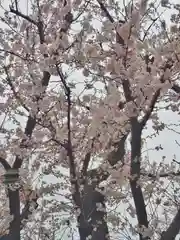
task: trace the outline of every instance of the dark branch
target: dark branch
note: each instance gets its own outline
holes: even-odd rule
[[[142,191],[141,187],[138,183],[138,181],[140,177],[141,155],[141,139],[142,129],[136,117],[135,117],[131,119],[131,167],[131,172],[130,185],[133,198],[136,210],[137,217],[139,226],[140,227],[144,226],[148,228],[148,222],[146,208]],[[149,239],[140,234],[139,236],[141,240]]]
[[[28,219],[29,215],[30,215],[32,214],[31,207],[33,207],[33,210],[37,209],[38,205],[37,200],[38,200],[38,196],[36,194],[36,197],[35,197],[31,200],[26,201],[26,203],[23,209],[22,208],[22,212],[20,216],[21,224],[21,230],[23,227],[22,221],[26,219]]]
[[[125,142],[128,136],[129,132],[123,136],[117,144],[117,145],[114,146],[117,148],[110,153],[109,154],[107,158],[108,163],[109,162],[111,166],[113,166],[119,162],[120,161],[124,162],[123,161],[123,158],[125,154]]]
[[[165,232],[163,232],[161,237],[160,240],[175,240],[176,237],[180,230],[180,209],[179,209],[176,215],[172,221],[168,228]]]
[[[11,167],[7,161],[8,160],[3,159],[5,158],[0,157],[0,162],[6,171],[10,169],[11,169]]]
[[[127,138],[129,134],[129,131],[127,134],[123,135],[123,136],[116,145],[115,144],[116,149],[109,153],[107,157],[107,159],[105,159],[105,162],[109,162],[110,165],[113,166],[117,164],[120,160],[123,164],[123,160],[125,153],[125,143]],[[107,179],[109,177],[109,173],[107,172],[100,166],[101,167],[99,167],[95,169],[89,170],[87,174],[91,179],[96,179],[97,183],[98,184],[103,181]]]
[[[101,0],[97,0],[98,4],[99,4],[102,11],[103,12],[104,12],[106,16],[111,23],[114,23],[115,22],[113,18],[110,14],[106,7],[105,6],[102,2]],[[121,37],[117,31],[116,32],[116,33],[118,41],[117,42],[122,45],[124,45],[124,41],[122,37]]]
[[[149,108],[147,112],[143,118],[140,124],[141,124],[141,128],[145,128],[144,127],[149,119],[152,113],[159,96],[160,96],[160,93],[161,89],[158,89],[154,95],[150,104]],[[176,93],[180,93],[180,87],[176,84],[174,84],[171,89],[172,91],[173,89]],[[165,73],[166,69],[172,69],[170,68],[174,65],[170,64],[167,60],[167,62],[164,67],[163,69]],[[160,82],[163,83],[165,82],[164,77],[164,73],[160,78]]]
[[[106,16],[112,24],[113,22],[114,24],[114,20],[105,6],[101,1],[102,0],[97,0],[98,4],[99,4],[102,11],[103,12],[104,12]]]
[[[30,18],[29,16],[22,13],[17,9],[16,10],[14,9],[10,6],[10,12],[16,15],[17,16],[18,16],[24,19],[33,24],[37,26],[37,22]]]
[[[160,177],[161,178],[165,177],[163,178],[175,176],[180,176],[180,171],[176,171],[178,172],[168,172],[155,175],[155,174],[145,172],[141,172],[140,175],[142,176],[146,176],[153,179],[158,179]]]
[[[171,89],[177,93],[180,94],[180,86],[179,86],[176,84],[174,84]]]
[[[70,93],[70,89],[67,84],[66,81],[65,77],[57,64],[56,65],[56,69],[61,81],[65,91],[66,96],[68,97]]]
[[[25,130],[25,132],[24,132],[27,137],[31,137],[31,136],[36,125],[36,117],[34,116],[29,115],[26,125]],[[43,72],[43,76],[41,82],[41,83],[43,87],[47,87],[49,83],[50,79],[50,73],[46,71]],[[20,157],[16,156],[15,163],[14,161],[13,168],[15,169],[20,168],[22,164],[22,160],[23,161]],[[38,96],[37,96],[36,100],[37,102],[41,99],[43,98],[43,94],[45,93],[45,89],[44,92]],[[26,145],[24,145],[24,139],[21,143],[21,147],[26,147]]]
[[[140,123],[142,129],[144,128],[151,115],[151,113],[152,113],[158,98],[160,94],[160,89],[158,89],[154,95],[150,104],[149,108],[146,113],[141,122]]]
[[[17,100],[18,101],[19,101],[21,105],[25,110],[29,112],[29,111],[28,107],[24,104],[22,99],[21,99],[19,95],[16,91],[11,79],[9,75],[8,69],[7,66],[4,66],[4,69],[6,74],[6,78],[7,82],[10,87],[12,92],[13,92],[14,95]]]
[[[87,174],[87,170],[89,165],[89,163],[91,159],[91,153],[93,149],[94,144],[94,140],[93,138],[90,151],[86,154],[83,162],[83,165],[81,173],[83,174],[81,174],[84,178]]]
[[[11,51],[4,49],[0,49],[0,52],[4,52],[5,54],[9,54],[17,57],[25,61],[29,60],[28,59],[19,54],[12,51]]]
[[[36,124],[36,118],[34,117],[29,116],[26,124],[25,130],[25,134],[27,137],[31,137],[31,136]],[[13,165],[13,169],[17,169],[21,167],[23,160],[23,159],[18,156],[17,155],[15,161]],[[22,140],[21,145],[20,147],[22,148],[26,147],[26,144],[23,143],[26,141]]]
[[[67,84],[65,77],[63,73],[58,66],[57,64],[56,66],[57,72],[62,83],[65,93],[67,101],[68,106],[67,107],[67,136],[68,134],[66,147],[68,157],[69,159],[69,163],[70,179],[72,187],[76,188],[75,189],[74,193],[72,195],[74,202],[80,209],[82,208],[81,203],[81,199],[80,194],[79,185],[76,172],[76,168],[74,156],[73,152],[73,148],[71,138],[71,97],[71,90],[69,86]]]
[[[85,156],[83,163],[82,172],[81,170],[82,174],[81,174],[84,178],[87,174],[87,171],[91,157],[91,152],[88,152]]]
[[[9,235],[15,237],[12,239],[16,240],[20,240],[20,203],[19,190],[15,190],[15,191],[8,189],[9,205],[10,210],[10,214],[13,215],[14,219],[13,220],[10,224],[9,231]]]
[[[149,31],[158,19],[160,17],[156,17],[158,18],[153,19],[151,23],[145,32],[145,33],[143,37],[142,41],[143,43],[145,39],[149,32]]]

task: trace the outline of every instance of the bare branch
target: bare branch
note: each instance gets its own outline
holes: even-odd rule
[[[84,7],[83,7],[81,12],[78,14],[77,15],[73,20],[73,22],[76,22],[84,12],[88,6],[90,2],[90,0],[88,1],[84,4]]]
[[[33,20],[33,19],[26,15],[22,13],[17,9],[16,10],[14,9],[10,6],[10,12],[16,15],[17,16],[18,16],[26,20],[34,25],[38,26],[37,25],[37,22]]]
[[[3,166],[6,171],[10,169],[11,169],[11,167],[7,161],[8,160],[3,159],[5,158],[0,157],[0,162],[2,166]]]
[[[21,55],[19,55],[19,54],[12,51],[9,51],[5,49],[0,49],[0,52],[4,52],[5,54],[9,54],[20,58],[21,59],[25,61],[29,60]]]
[[[112,16],[111,16],[109,12],[105,6],[102,2],[101,0],[97,0],[97,1],[99,4],[102,11],[103,12],[104,12],[106,16],[112,24],[113,22],[114,24],[114,20]]]
[[[67,84],[65,78],[65,77],[57,64],[56,65],[56,69],[62,83],[65,91],[66,96],[68,97],[70,94],[70,89]]]
[[[172,161],[180,165],[180,162],[174,159]],[[177,142],[177,141],[176,140],[176,142]],[[180,146],[180,145],[179,144],[179,146]]]
[[[141,171],[140,175],[143,176],[144,176],[154,179],[163,178],[175,176],[180,176],[180,171],[174,172],[168,172],[155,175],[151,173],[143,172]]]
[[[153,19],[151,23],[147,29],[143,37],[142,41],[143,43],[148,33],[151,28],[155,23],[158,19],[160,17],[156,17],[158,18]]]

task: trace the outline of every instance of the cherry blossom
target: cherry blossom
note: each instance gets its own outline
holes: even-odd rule
[[[0,227],[1,235],[8,237],[14,236],[13,240],[30,239],[53,239],[60,227],[67,225],[71,240],[76,232],[81,240],[101,238],[103,240],[119,238],[128,239],[132,238],[144,240],[151,239],[165,240],[175,239],[179,232],[179,161],[174,157],[172,161],[164,157],[150,160],[146,152],[144,133],[151,123],[151,131],[146,138],[158,138],[159,134],[169,129],[178,136],[179,132],[173,116],[170,125],[166,120],[160,118],[161,110],[167,113],[179,115],[179,74],[180,68],[179,37],[178,32],[180,7],[172,1],[152,1],[140,0],[124,2],[97,0],[72,0],[54,1],[42,0],[27,2],[26,11],[17,0],[0,4],[1,9],[0,66],[1,77],[0,90],[0,121],[0,161],[1,165],[0,176],[2,187],[0,197],[2,223]],[[164,150],[161,142],[152,150],[159,153]],[[172,11],[169,22],[166,18],[166,10]],[[177,139],[174,144],[179,145]]]

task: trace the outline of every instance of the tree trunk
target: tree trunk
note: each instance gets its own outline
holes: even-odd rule
[[[10,213],[14,218],[12,222],[10,223],[9,232],[8,234],[0,237],[0,240],[20,240],[20,224],[21,226],[20,217],[20,205],[19,190],[13,191],[9,189],[8,190],[8,195],[9,201]]]
[[[133,198],[136,210],[137,219],[138,221],[139,227],[146,226],[144,227],[148,228],[148,220],[147,216],[146,207],[141,186],[137,183],[140,178],[141,158],[141,140],[142,128],[137,119],[138,118],[132,118],[131,121],[132,130],[131,131],[132,136],[131,139],[131,176],[134,176],[130,180],[130,185]],[[150,237],[146,237],[141,234],[139,234],[139,236],[140,240],[148,240],[149,238]]]
[[[12,236],[13,238],[13,240],[20,240],[20,209],[20,205],[19,190],[14,191],[10,190],[8,190],[9,201],[10,209],[10,214],[13,215],[14,219],[13,220],[10,224],[9,233],[9,238],[7,239],[11,239]]]
[[[109,236],[108,228],[106,220],[106,216],[105,199],[103,195],[99,192],[95,190],[95,188],[92,183],[91,185],[87,183],[84,187],[84,190],[81,198],[82,210],[80,215],[78,218],[80,240],[86,240],[88,236],[91,236],[91,240],[107,240],[109,239],[108,234]]]
[[[0,240],[14,240],[13,236],[7,235],[3,235],[5,236],[0,237]]]

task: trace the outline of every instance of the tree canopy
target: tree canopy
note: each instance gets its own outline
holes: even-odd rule
[[[176,240],[180,230],[180,162],[177,158],[169,159],[164,156],[151,159],[147,153],[146,142],[148,138],[157,138],[160,133],[169,130],[179,135],[179,102],[180,87],[179,83],[180,65],[180,4],[174,1],[160,0],[36,0],[26,1],[10,0],[6,2],[0,0],[0,79],[0,179],[1,183],[0,194],[1,213],[0,232],[0,240],[58,240],[62,239],[99,240],[117,239],[164,240]],[[161,116],[161,111],[172,117],[169,124]],[[157,152],[163,150],[163,142],[159,143],[153,150]],[[176,138],[169,150],[175,145],[179,148],[180,144]]]

